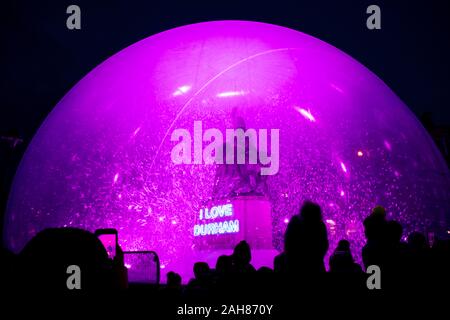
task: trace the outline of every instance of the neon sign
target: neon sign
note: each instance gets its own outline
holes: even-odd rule
[[[198,236],[217,235],[222,234],[235,233],[239,232],[239,220],[235,219],[217,222],[217,221],[207,223],[199,224],[194,225],[194,236]],[[233,215],[233,208],[232,204],[226,204],[222,205],[214,206],[210,208],[204,208],[200,209],[199,216],[199,220],[215,220],[219,218],[230,217]]]

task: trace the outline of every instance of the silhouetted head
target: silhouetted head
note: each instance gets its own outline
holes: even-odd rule
[[[257,274],[266,275],[274,273],[272,272],[274,271],[270,268],[265,266],[260,267],[257,271],[259,273]]]
[[[347,240],[343,239],[339,241],[336,249],[337,251],[341,251],[350,252],[350,242]]]
[[[386,220],[386,212],[384,208],[380,206],[376,206],[372,211],[370,215],[366,217],[363,223],[365,230],[365,235],[368,240],[377,240],[385,236]]]
[[[202,280],[208,277],[210,273],[210,269],[209,265],[205,262],[197,262],[196,264],[195,262],[193,269],[195,277],[198,280]]]
[[[25,286],[39,290],[47,290],[51,291],[60,290],[68,290],[66,282],[70,274],[68,274],[68,267],[74,265],[79,267],[81,276],[81,289],[85,290],[106,288],[106,285],[112,281],[110,270],[110,262],[108,258],[106,250],[98,238],[93,234],[84,230],[72,228],[51,228],[40,232],[32,239],[26,245],[19,255],[22,277]]]
[[[319,205],[313,202],[307,201],[305,201],[300,210],[300,217],[306,221],[321,221],[322,219],[322,214],[321,209]]]
[[[373,217],[383,219],[383,220],[386,219],[386,209],[384,207],[380,206],[375,206],[377,207],[374,207],[371,214]]]
[[[171,271],[166,274],[167,279],[167,286],[173,288],[180,287],[181,285],[182,279],[180,275],[179,274],[172,271]]]
[[[216,272],[220,274],[224,274],[229,273],[232,269],[232,256],[222,255],[218,257],[215,268]]]
[[[234,249],[233,255],[233,259],[236,265],[246,265],[250,263],[251,259],[251,250],[249,244],[244,240],[243,240],[236,245]]]
[[[330,272],[334,273],[336,272],[341,273],[354,272],[358,270],[354,262],[350,249],[350,242],[344,239],[340,240],[333,254],[331,255],[329,260]]]
[[[427,241],[425,235],[419,232],[413,232],[409,234],[408,239],[408,244],[410,248],[418,250],[421,249],[426,249],[427,247]]]

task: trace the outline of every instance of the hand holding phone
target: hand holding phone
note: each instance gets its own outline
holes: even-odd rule
[[[110,259],[114,259],[117,253],[118,241],[118,233],[116,229],[109,228],[107,229],[96,229],[95,233],[104,246],[107,252]]]

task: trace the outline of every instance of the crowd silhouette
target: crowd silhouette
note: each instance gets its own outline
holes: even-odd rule
[[[281,299],[295,290],[298,294],[340,296],[343,292],[358,295],[370,294],[366,283],[369,275],[365,271],[371,265],[379,266],[381,272],[382,290],[396,292],[416,292],[443,289],[447,290],[450,252],[449,241],[436,239],[431,247],[423,234],[416,232],[409,234],[406,242],[402,242],[403,230],[401,224],[393,220],[388,220],[384,208],[376,206],[363,222],[366,239],[362,252],[363,267],[354,261],[350,242],[344,239],[340,240],[330,256],[328,272],[323,261],[329,248],[328,237],[320,206],[311,202],[305,202],[297,215],[293,216],[287,226],[284,239],[284,250],[274,258],[273,268],[263,267],[256,270],[252,264],[251,248],[246,241],[239,242],[235,247],[232,254],[219,256],[213,269],[205,262],[196,262],[193,267],[194,278],[183,286],[180,274],[168,271],[165,285],[144,289],[156,297],[170,301],[178,301],[182,299],[197,301],[245,297],[275,297]],[[2,253],[1,276],[4,291],[16,289],[39,293],[43,291],[67,292],[67,265],[78,265],[83,272],[81,288],[83,292],[125,292],[134,289],[128,286],[122,253],[120,247],[114,260],[109,259],[103,245],[95,235],[87,231],[73,228],[50,228],[37,234],[17,256],[4,249]]]

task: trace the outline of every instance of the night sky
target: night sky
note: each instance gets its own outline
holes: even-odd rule
[[[93,68],[110,56],[137,41],[161,31],[186,24],[211,20],[234,19],[261,21],[286,26],[306,33],[328,42],[355,58],[384,80],[419,117],[424,111],[431,111],[436,122],[442,124],[450,124],[450,98],[449,57],[450,21],[447,1],[323,1],[272,1],[268,2],[244,0],[234,1],[204,0],[176,1],[125,1],[113,0],[81,1],[30,1],[2,0],[0,23],[2,49],[0,63],[1,76],[0,81],[0,132],[16,129],[28,142],[46,116],[69,89]],[[369,4],[378,4],[381,8],[383,29],[370,31],[365,27],[366,9]],[[66,8],[71,4],[79,4],[82,14],[82,30],[66,29]]]
[[[106,0],[88,1],[73,0],[41,1],[2,0],[0,8],[0,135],[15,131],[24,139],[23,150],[44,119],[61,98],[84,76],[97,65],[120,50],[144,38],[171,28],[201,21],[230,19],[259,21],[281,25],[304,32],[325,41],[349,54],[375,73],[419,116],[425,112],[432,112],[436,124],[450,124],[450,67],[448,59],[450,55],[450,14],[448,1],[325,1],[321,0],[269,1],[237,0],[133,1]],[[381,7],[382,29],[370,31],[366,27],[366,7],[374,3]],[[66,25],[66,9],[71,3],[81,7],[82,30],[67,30]],[[14,159],[7,169],[8,177],[12,175],[18,160]]]

